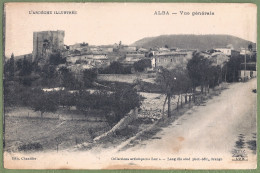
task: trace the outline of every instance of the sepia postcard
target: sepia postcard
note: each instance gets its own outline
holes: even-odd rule
[[[5,169],[86,169],[90,170],[121,169],[138,169],[161,170],[190,169],[194,170],[211,169],[257,169],[257,163],[257,48],[257,6],[252,3],[66,3],[28,2],[20,3],[10,2],[4,4],[4,22],[3,93],[4,97],[3,128],[3,160]]]

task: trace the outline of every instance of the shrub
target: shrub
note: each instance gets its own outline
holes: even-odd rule
[[[43,146],[39,143],[30,143],[28,144],[24,144],[18,147],[18,150],[21,151],[39,151],[43,149]]]

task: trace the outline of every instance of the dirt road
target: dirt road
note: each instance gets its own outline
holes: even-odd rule
[[[256,89],[256,78],[246,83],[238,83],[230,85],[228,89],[224,90],[221,95],[210,100],[203,106],[197,106],[188,111],[170,126],[162,130],[163,131],[156,135],[157,140],[152,140],[141,143],[142,149],[149,150],[158,150],[166,152],[172,152],[176,153],[187,152],[210,152],[214,151],[220,153],[229,153],[232,149],[239,134],[243,134],[250,139],[251,133],[256,133],[256,93],[252,93],[252,89]],[[138,150],[139,146],[138,146],[132,150]]]
[[[165,128],[154,137],[154,139],[142,142],[134,148],[130,148],[127,152],[155,153],[159,155],[165,154],[172,155],[176,157],[181,156],[213,156],[221,156],[219,157],[227,156],[232,158],[232,150],[244,150],[248,157],[252,159],[255,157],[254,151],[249,141],[255,140],[256,126],[256,100],[257,94],[251,91],[256,88],[257,79],[252,79],[245,83],[236,83],[232,84],[218,96],[210,100],[208,100],[206,104],[202,106],[196,106],[187,112],[171,125]],[[243,135],[242,143],[239,147],[239,136]]]

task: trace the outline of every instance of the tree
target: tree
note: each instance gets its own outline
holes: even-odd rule
[[[182,93],[186,93],[190,88],[191,84],[187,71],[181,67],[177,67],[174,69],[170,70],[163,68],[162,67],[161,72],[159,72],[156,78],[156,82],[157,82],[160,87],[161,85],[161,91],[166,95],[165,100],[163,106],[163,117],[164,115],[165,106],[168,99],[168,117],[172,116],[171,115],[171,98],[175,95],[181,95]],[[179,97],[178,100],[179,102]]]
[[[26,58],[25,56],[22,62],[22,67],[19,74],[21,76],[27,76],[31,74],[33,70],[33,66],[31,62],[26,59]]]
[[[201,53],[197,52],[196,51],[193,55],[192,59],[188,61],[187,66],[188,74],[191,80],[193,87],[193,91],[195,91],[195,88],[200,85],[201,87],[201,93],[203,93],[205,86],[208,85],[209,79],[208,71],[209,71],[212,66],[211,65],[211,61],[203,56]]]
[[[137,91],[131,87],[126,87],[122,88],[119,87],[115,88],[115,92],[112,94],[110,96],[108,101],[110,106],[112,116],[106,118],[113,123],[115,123],[117,122],[125,116],[129,111],[133,109],[138,108],[141,106],[141,98]]]
[[[151,60],[149,59],[142,59],[138,61],[133,64],[133,66],[135,70],[135,71],[142,72],[147,68],[151,68]]]
[[[252,51],[253,47],[252,44],[249,44],[248,46],[248,50],[251,51]]]
[[[97,78],[97,70],[95,69],[86,69],[85,71],[84,69],[83,76],[83,82],[85,87],[91,87],[93,83]]]
[[[13,82],[14,81],[9,81],[5,79],[4,80],[3,82],[4,86],[4,105],[5,107],[12,106],[10,107],[15,106],[17,106],[18,105],[19,97],[17,94],[18,94],[18,87],[17,83]]]
[[[81,89],[83,85],[83,82],[78,80],[70,70],[66,67],[62,67],[57,71],[59,71],[60,83],[60,85],[66,88],[71,89]]]
[[[115,61],[111,63],[109,67],[109,69],[110,73],[115,74],[121,74],[123,71],[123,67],[121,63]]]
[[[16,69],[20,71],[21,69],[22,71],[23,64],[23,60],[22,59],[18,59],[16,62]]]
[[[14,55],[12,52],[11,58],[8,60],[7,61],[5,64],[4,68],[5,76],[8,80],[13,80],[15,75],[15,66]]]
[[[152,57],[153,55],[152,51],[151,53],[150,51],[148,54],[148,57]]]
[[[211,69],[210,67],[207,74],[208,84],[208,89],[214,87],[219,84],[218,81],[219,83],[219,78],[221,75],[221,67],[219,66],[211,66]]]
[[[131,67],[133,66],[129,66],[125,67],[119,62],[115,61],[113,62],[107,67],[103,69],[101,69],[98,71],[102,74],[130,74],[131,72]]]
[[[41,115],[41,118],[43,118],[43,114],[46,112],[56,112],[58,108],[58,106],[57,95],[53,92],[45,93],[41,90],[40,89],[36,89],[32,91],[32,97],[34,97],[30,100],[32,100],[31,106],[34,111],[40,111]]]
[[[231,57],[227,63],[226,65],[227,67],[227,82],[237,82],[239,77],[239,71],[241,68],[241,63],[242,61],[240,57]]]
[[[63,58],[60,52],[54,52],[56,53],[52,53],[50,56],[49,60],[49,64],[57,66],[57,65],[61,64],[65,64],[66,62],[66,58]]]
[[[140,107],[141,103],[141,98],[137,91],[131,87],[117,87],[117,85],[114,89],[114,92],[110,93],[106,91],[97,91],[91,94],[87,91],[83,90],[79,90],[75,97],[76,97],[76,108],[82,112],[86,114],[89,110],[102,110],[105,115],[105,117],[110,125],[114,125],[116,123],[126,115],[132,109]]]
[[[58,96],[58,100],[60,101],[58,101],[60,105],[62,105],[64,108],[65,106],[69,109],[69,111],[71,106],[75,106],[76,104],[76,99],[77,99],[74,93],[71,93],[66,90],[61,90],[57,92]]]
[[[93,108],[93,104],[92,104],[94,101],[89,92],[84,90],[79,90],[79,92],[75,94],[76,102],[75,101],[76,105],[76,108],[82,112],[84,112],[84,113],[88,110],[92,108]]]
[[[58,75],[58,71],[56,70],[56,66],[52,65],[45,64],[40,74],[41,78],[41,85],[44,86],[49,87],[53,87],[57,86],[59,82],[58,77],[59,77]]]

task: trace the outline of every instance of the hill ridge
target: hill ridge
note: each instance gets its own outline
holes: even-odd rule
[[[146,37],[139,40],[130,45],[147,48],[159,47],[163,47],[166,45],[169,47],[177,47],[183,49],[194,49],[205,50],[222,47],[226,47],[227,45],[231,45],[233,46],[235,50],[239,50],[240,48],[245,47],[247,48],[249,44],[252,44],[254,49],[256,47],[256,43],[240,38],[236,36],[229,35],[223,34],[207,34],[203,35],[203,34],[199,35],[193,34],[173,34],[169,35],[163,35],[151,37]]]

